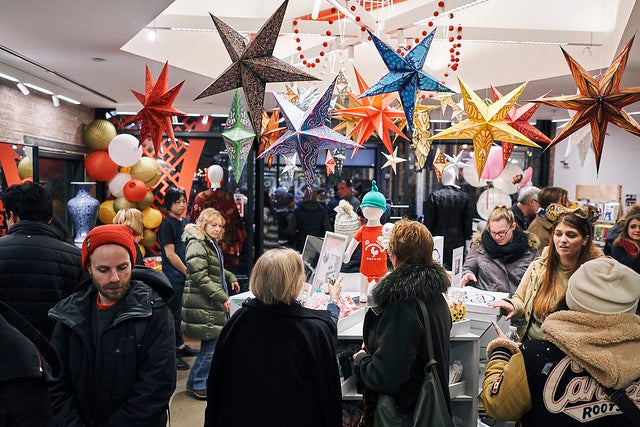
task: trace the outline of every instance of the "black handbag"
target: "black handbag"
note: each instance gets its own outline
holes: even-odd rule
[[[374,415],[374,427],[452,427],[453,423],[443,394],[439,377],[436,368],[437,363],[434,358],[433,346],[429,320],[426,306],[423,302],[419,301],[423,317],[427,341],[427,362],[425,366],[424,378],[419,390],[413,413],[407,415],[399,413],[393,397],[385,394],[378,394]]]

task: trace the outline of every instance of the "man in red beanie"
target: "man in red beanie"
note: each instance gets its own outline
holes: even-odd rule
[[[96,227],[87,234],[82,246],[82,264],[91,277],[80,284],[78,290],[51,309],[48,316],[57,321],[51,342],[63,363],[63,378],[51,388],[52,407],[56,425],[129,425],[166,426],[169,399],[175,388],[175,344],[172,316],[166,304],[173,294],[173,290],[167,278],[158,271],[143,267],[132,268],[136,255],[132,232],[127,226],[113,224]]]

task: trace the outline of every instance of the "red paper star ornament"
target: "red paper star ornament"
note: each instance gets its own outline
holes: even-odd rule
[[[150,135],[157,155],[161,143],[163,133],[167,134],[169,138],[175,142],[175,139],[171,117],[175,115],[184,115],[185,113],[172,107],[172,105],[176,98],[184,82],[184,80],[169,90],[168,87],[168,61],[164,66],[158,78],[157,82],[154,81],[148,66],[146,67],[145,86],[145,94],[132,90],[134,95],[143,106],[143,107],[135,116],[128,120],[127,124],[134,121],[140,121],[140,133],[139,138],[140,146]]]
[[[597,169],[599,171],[607,125],[610,121],[617,126],[635,135],[640,137],[640,125],[628,114],[622,108],[640,100],[640,87],[619,88],[630,51],[635,35],[616,57],[606,71],[596,80],[563,49],[562,50],[578,89],[579,94],[550,98],[544,97],[534,100],[535,102],[576,111],[576,113],[562,130],[553,140],[550,146],[554,145],[586,125],[590,124]]]

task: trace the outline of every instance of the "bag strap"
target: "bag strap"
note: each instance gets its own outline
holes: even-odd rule
[[[431,361],[435,361],[434,354],[432,338],[428,313],[425,303],[421,300],[418,300],[422,313],[425,330],[426,334],[427,348],[427,363],[425,368],[427,368],[432,364]]]
[[[629,424],[636,427],[640,426],[640,409],[628,396],[625,389],[615,390],[611,388],[603,388],[610,400],[616,404],[620,408],[624,415],[631,424]]]

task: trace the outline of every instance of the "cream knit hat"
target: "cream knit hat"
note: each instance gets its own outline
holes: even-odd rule
[[[336,213],[334,228],[335,232],[339,234],[350,236],[352,237],[360,227],[360,223],[358,215],[355,212],[351,204],[345,200],[340,200],[339,204],[333,209]]]
[[[599,314],[610,314],[635,313],[640,297],[640,275],[626,266],[609,257],[602,257],[587,262],[580,266],[569,279],[566,297],[566,302],[569,309],[576,311]]]

